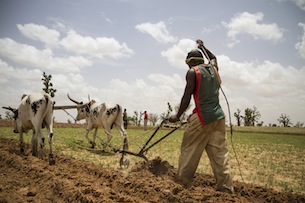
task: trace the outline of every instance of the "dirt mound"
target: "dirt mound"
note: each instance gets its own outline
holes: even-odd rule
[[[158,158],[147,163],[141,161],[131,168],[129,172],[123,171],[117,171],[111,168],[100,167],[88,162],[78,160],[68,157],[56,152],[56,164],[51,166],[48,164],[48,160],[42,160],[32,156],[30,152],[30,146],[27,145],[25,154],[20,154],[18,140],[0,138],[0,203],[21,202],[80,202],[84,203],[91,202],[156,202],[160,203],[165,202],[305,202],[305,196],[290,193],[278,192],[270,189],[248,184],[238,182],[234,182],[236,194],[232,195],[215,191],[215,181],[213,177],[205,174],[196,174],[194,181],[194,186],[188,189],[183,188],[180,184],[175,181],[176,173],[176,169],[167,162]]]

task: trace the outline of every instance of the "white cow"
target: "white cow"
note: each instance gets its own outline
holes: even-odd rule
[[[42,133],[42,128],[46,127],[48,132],[49,140],[50,151],[49,158],[49,164],[51,165],[55,164],[55,160],[53,154],[52,148],[53,126],[53,103],[49,94],[43,93],[33,93],[31,94],[22,96],[22,99],[18,109],[16,109],[9,107],[2,107],[9,110],[11,110],[14,114],[14,133],[19,133],[20,145],[20,149],[23,154],[24,150],[23,132],[27,133],[31,129],[33,130],[33,134],[31,142],[32,142],[32,153],[34,156],[38,156],[37,148],[38,142],[40,147],[40,157],[44,159],[44,137]]]
[[[68,94],[68,98],[73,102],[79,105],[77,108],[78,113],[77,114],[76,120],[86,119],[87,123],[86,130],[87,131],[85,136],[88,141],[92,146],[93,149],[96,144],[95,142],[98,129],[99,126],[103,127],[108,138],[106,145],[110,145],[109,144],[112,138],[111,130],[113,125],[115,125],[121,136],[123,140],[124,145],[124,149],[128,149],[128,137],[123,124],[123,113],[122,108],[119,104],[114,105],[110,105],[105,103],[97,104],[95,100],[90,100],[88,103],[84,104],[73,99],[72,100]],[[90,140],[88,136],[89,132],[93,129],[95,129],[93,136],[93,141]]]

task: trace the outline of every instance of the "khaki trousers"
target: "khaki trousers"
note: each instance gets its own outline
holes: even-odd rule
[[[201,157],[204,150],[206,150],[217,184],[217,190],[227,192],[234,193],[234,189],[232,183],[232,179],[230,173],[229,157],[229,153],[227,147],[226,138],[225,119],[217,120],[204,126],[201,123],[197,114],[194,114],[189,117],[187,126],[186,126],[181,146],[181,153],[179,158],[178,175],[183,184],[187,187],[191,186],[197,168]]]
[[[144,130],[147,130],[147,127],[148,119],[144,119]]]

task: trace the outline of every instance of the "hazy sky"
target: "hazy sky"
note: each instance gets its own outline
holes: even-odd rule
[[[261,120],[266,125],[273,123],[279,124],[277,120],[282,113],[288,115],[293,123],[305,121],[305,0],[223,0],[213,1],[191,0],[186,1],[168,0],[56,0],[0,0],[0,106],[18,107],[21,97],[24,93],[39,92],[43,89],[42,72],[53,75],[52,82],[57,90],[55,98],[56,105],[68,105],[72,104],[67,97],[67,93],[76,100],[88,102],[88,95],[100,103],[105,102],[120,103],[132,117],[134,111],[139,111],[160,114],[167,110],[167,101],[173,106],[179,105],[185,84],[185,74],[188,68],[184,62],[187,52],[196,47],[195,40],[202,39],[206,45],[217,57],[223,83],[222,87],[229,101],[233,123],[237,123],[232,114],[239,108],[243,114],[245,109],[256,107],[261,114]],[[55,120],[65,122],[70,118],[63,111],[55,110]],[[224,97],[220,95],[222,107],[228,116],[228,112]],[[5,110],[1,108],[0,113],[4,118]],[[76,110],[69,110],[72,115],[76,116]]]

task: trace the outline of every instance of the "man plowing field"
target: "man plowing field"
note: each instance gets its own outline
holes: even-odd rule
[[[186,84],[184,93],[182,97],[179,109],[176,115],[171,116],[169,119],[170,122],[177,122],[182,114],[187,108],[193,95],[195,103],[195,108],[192,115],[188,118],[188,125],[186,126],[181,146],[181,152],[179,160],[178,173],[179,179],[185,187],[190,187],[192,184],[193,178],[199,163],[202,154],[205,149],[207,152],[214,175],[217,182],[217,190],[229,193],[234,193],[230,171],[229,158],[229,154],[226,141],[225,116],[219,102],[219,90],[221,82],[218,72],[218,68],[216,58],[209,50],[205,48],[201,40],[197,40],[199,50],[193,50],[189,52],[185,60],[189,68],[186,75]],[[205,64],[202,51],[209,60],[209,64]]]

